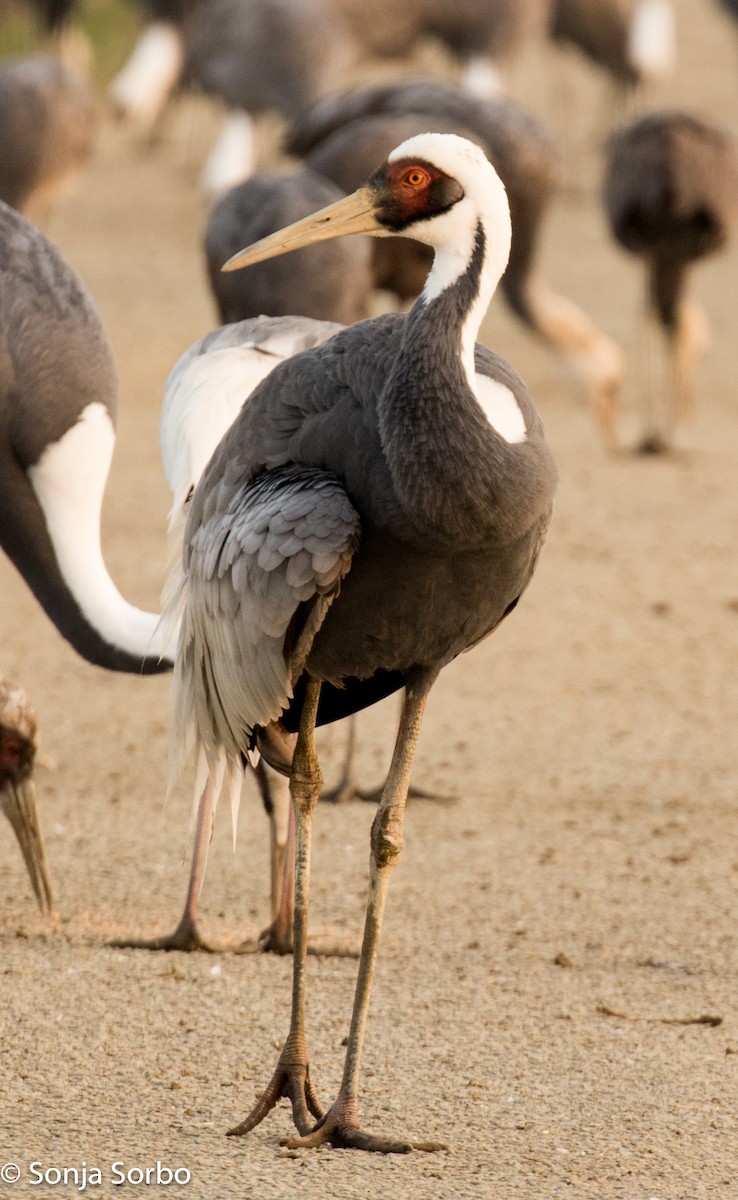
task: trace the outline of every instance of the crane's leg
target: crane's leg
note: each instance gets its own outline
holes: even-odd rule
[[[328,1143],[338,1147],[353,1148],[384,1153],[406,1153],[413,1149],[435,1150],[445,1148],[437,1143],[415,1143],[376,1136],[365,1132],[359,1127],[359,1070],[371,988],[389,880],[403,847],[402,827],[412,764],[427,696],[436,675],[436,671],[419,671],[408,681],[395,749],[381,803],[372,827],[369,892],[363,942],[343,1078],[337,1099],[311,1132],[285,1142],[288,1147],[313,1147]]]
[[[639,454],[662,454],[669,448],[669,430],[668,407],[670,396],[667,380],[668,369],[664,328],[652,305],[648,304],[640,329],[639,342],[639,358],[641,365],[641,378],[640,383],[641,397],[642,435],[636,447]]]
[[[205,872],[208,850],[213,828],[212,789],[209,779],[203,789],[196,814],[194,844],[187,893],[183,913],[177,926],[173,933],[152,939],[116,939],[107,944],[117,948],[133,948],[157,951],[180,951],[189,952],[197,950],[216,952],[202,938],[196,926],[196,912]]]
[[[710,337],[707,317],[703,309],[694,302],[683,299],[678,310],[676,327],[672,337],[671,387],[672,391],[671,405],[672,419],[675,426],[679,419],[694,416],[694,380],[696,369],[709,344]]]
[[[334,786],[321,792],[321,801],[337,804],[356,799],[371,803],[379,803],[384,790],[382,785],[371,788],[361,788],[356,781],[356,775],[354,767],[354,759],[356,743],[356,730],[357,714],[353,714],[344,720],[349,730],[338,780]],[[411,786],[408,793],[409,798],[443,801],[448,800],[446,796],[423,789]]]
[[[271,923],[260,935],[258,941],[258,949],[284,954],[292,952],[293,941],[295,823],[288,779],[276,772],[269,774],[262,758],[255,771],[270,822],[271,894]]]
[[[340,769],[340,775],[335,785],[322,793],[321,800],[332,803],[341,803],[356,796],[358,792],[353,765],[356,742],[356,714],[352,714],[346,720],[348,732]]]
[[[295,871],[295,823],[294,810],[290,802],[290,809],[286,843],[284,849],[284,862],[281,870],[278,900],[271,923],[262,933],[259,938],[260,950],[283,954],[293,952],[294,945]]]
[[[261,1122],[284,1095],[291,1100],[295,1125],[300,1133],[307,1133],[313,1123],[312,1118],[321,1117],[322,1111],[311,1080],[304,1021],[307,953],[307,934],[312,818],[321,791],[322,779],[315,749],[314,734],[321,683],[310,680],[307,685],[297,742],[293,758],[290,788],[295,815],[295,887],[292,1010],[289,1032],[270,1083],[247,1117],[228,1133],[232,1136],[244,1135]]]

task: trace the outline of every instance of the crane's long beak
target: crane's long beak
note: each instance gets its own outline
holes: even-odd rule
[[[29,778],[20,783],[7,782],[0,798],[0,803],[16,835],[40,909],[46,914],[52,911],[52,895],[48,865],[40,823],[33,780]]]
[[[351,195],[262,239],[231,257],[222,267],[222,271],[233,271],[300,248],[322,241],[359,233],[379,235],[386,234],[387,230],[378,222],[375,213],[376,197],[370,188],[362,187]]]

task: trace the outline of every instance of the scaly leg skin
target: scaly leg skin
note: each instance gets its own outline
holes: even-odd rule
[[[308,1134],[300,1128],[301,1137],[286,1140],[284,1144],[291,1148],[315,1147],[328,1143],[336,1147],[351,1148],[382,1153],[406,1153],[414,1149],[435,1150],[447,1148],[438,1143],[416,1143],[377,1136],[363,1131],[359,1126],[358,1077],[372,982],[390,874],[403,848],[402,826],[412,764],[427,696],[437,672],[419,671],[408,682],[395,749],[381,804],[372,826],[371,843],[370,884],[363,942],[343,1078],[338,1097],[328,1112]]]
[[[307,953],[307,933],[312,819],[322,785],[322,779],[315,749],[314,732],[321,683],[310,680],[307,686],[297,743],[293,760],[290,787],[295,814],[295,888],[292,1008],[290,1030],[272,1078],[266,1090],[244,1120],[229,1132],[229,1136],[239,1136],[248,1132],[261,1122],[284,1095],[292,1102],[294,1123],[300,1133],[307,1133],[312,1127],[314,1119],[323,1114],[311,1080],[304,1021]]]
[[[246,939],[236,949],[235,953],[244,954],[268,952],[284,955],[293,953],[292,917],[294,905],[294,816],[289,788],[289,780],[276,771],[269,772],[262,756],[254,772],[270,823],[271,921],[256,939]]]
[[[260,935],[258,940],[259,950],[280,954],[292,953],[294,940],[293,917],[295,898],[295,817],[289,790],[282,794],[288,782],[279,777],[274,782],[276,786],[273,790],[273,809],[270,815],[271,831],[271,861],[272,919],[269,925]]]
[[[213,819],[210,782],[203,789],[196,816],[195,836],[188,888],[184,909],[179,924],[172,934],[152,939],[117,939],[107,943],[110,947],[144,949],[152,951],[177,951],[188,952],[199,951],[214,953],[219,951],[204,941],[196,927],[196,910],[204,877]]]

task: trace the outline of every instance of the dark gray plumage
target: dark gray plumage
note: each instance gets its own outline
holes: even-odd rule
[[[231,267],[349,232],[404,233],[434,245],[437,258],[423,294],[410,313],[361,322],[277,367],[251,397],[219,445],[192,499],[175,612],[183,612],[175,673],[175,758],[192,741],[211,765],[204,796],[239,766],[245,744],[256,744],[268,758],[281,735],[299,729],[290,775],[296,822],[295,944],[292,1025],[273,1080],[250,1114],[232,1133],[243,1134],[260,1122],[283,1094],[291,1097],[300,1145],[334,1144],[387,1152],[410,1150],[412,1144],[363,1133],[358,1119],[358,1072],[372,976],[389,876],[402,847],[402,816],[425,698],[442,666],[489,634],[514,607],[531,578],[550,518],[556,473],[535,408],[521,379],[474,339],[509,252],[511,222],[503,185],[477,146],[455,136],[426,134],[403,143],[358,193],[237,255]],[[404,685],[406,690],[395,755],[372,833],[370,898],[344,1075],[338,1099],[324,1116],[310,1077],[304,1018],[310,826],[321,783],[313,742],[315,721],[333,720]]]
[[[454,86],[425,79],[402,84],[383,85],[325,99],[291,128],[285,147],[347,192],[352,191],[399,141],[429,129],[460,134],[479,144],[500,175],[508,195],[513,230],[510,258],[501,282],[503,296],[515,314],[558,351],[583,384],[602,421],[606,436],[611,437],[613,408],[622,373],[621,353],[615,343],[570,301],[559,296],[545,283],[536,264],[545,217],[559,185],[559,157],[552,139],[539,121],[516,103],[503,97],[488,100],[476,99]],[[432,260],[429,248],[409,238],[376,241],[373,262],[375,286],[392,290],[403,302],[420,294]]]
[[[40,56],[26,59],[8,60],[0,64],[0,199],[22,212],[34,201],[51,199],[59,187],[85,163],[91,152],[96,120],[94,95],[87,81],[52,57]]]
[[[721,250],[738,215],[738,163],[734,139],[718,127],[687,112],[671,111],[650,114],[617,131],[610,140],[604,188],[605,207],[614,238],[627,250],[643,259],[647,274],[647,305],[665,331],[671,348],[674,370],[674,394],[670,398],[669,424],[673,424],[680,409],[691,407],[694,368],[705,343],[704,315],[685,295],[688,271],[697,260]],[[645,449],[659,449],[668,439],[668,430],[646,430]]]
[[[145,131],[152,128],[178,80],[205,91],[229,109],[224,128],[203,169],[200,185],[208,195],[218,196],[253,173],[257,159],[255,151],[255,122],[263,113],[276,113],[290,121],[321,96],[345,83],[357,57],[356,43],[341,19],[321,0],[188,0],[170,5],[164,0],[153,9],[153,17],[144,28],[129,59],[110,85],[109,96],[118,114]]]
[[[200,0],[185,25],[185,76],[230,107],[254,114],[272,110],[292,120],[333,87],[340,86],[354,59],[354,44],[344,26],[320,0]]]
[[[201,4],[203,0],[138,0],[139,7],[143,9],[148,20],[156,22],[165,22],[179,27],[183,26],[193,11]]]
[[[379,0],[367,5],[360,0],[330,0],[333,5],[344,17],[361,44],[369,53],[378,58],[408,57],[422,40],[432,38],[440,42],[463,68],[486,57],[503,73],[534,30],[543,24],[550,0],[460,0],[452,4],[442,0],[409,0],[401,5],[389,0]]]
[[[260,264],[247,273],[222,273],[221,266],[241,248],[339,199],[342,193],[332,182],[306,167],[293,173],[259,173],[230,191],[215,205],[209,217],[205,237],[205,254],[210,285],[223,323],[232,323],[263,314],[270,316],[299,316],[350,324],[367,315],[372,285],[369,239],[359,237],[303,248],[288,259],[279,258]]]
[[[150,673],[170,669],[171,661],[159,661],[166,648],[156,632],[157,616],[128,606],[112,583],[102,558],[99,538],[100,510],[113,445],[118,381],[110,348],[91,297],[55,248],[14,210],[0,202],[0,544],[64,638],[88,661],[115,670]]]

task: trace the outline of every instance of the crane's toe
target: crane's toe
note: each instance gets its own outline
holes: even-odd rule
[[[334,804],[342,804],[354,800],[369,803],[378,804],[381,799],[384,788],[384,784],[371,788],[359,788],[351,778],[342,776],[340,780],[333,787],[322,790],[320,797],[321,801]],[[453,797],[411,785],[408,791],[408,799],[427,800],[445,803],[450,801]]]
[[[671,448],[670,443],[666,436],[658,432],[653,432],[644,436],[637,446],[637,453],[643,455],[660,455],[668,453]]]
[[[289,1039],[282,1051],[276,1069],[268,1086],[245,1119],[239,1124],[228,1131],[228,1136],[241,1136],[251,1131],[261,1122],[283,1097],[288,1098],[292,1105],[294,1123],[300,1134],[305,1135],[314,1127],[314,1120],[322,1118],[323,1112],[310,1076],[310,1068],[306,1049],[294,1045]]]
[[[149,939],[124,938],[111,940],[108,945],[115,948],[125,948],[142,949],[150,951],[177,951],[189,953],[197,951],[207,953],[220,953],[223,949],[211,945],[204,940],[193,921],[183,918],[177,927],[171,934]]]
[[[309,1149],[329,1144],[337,1148],[353,1149],[385,1154],[405,1154],[415,1150],[430,1152],[449,1149],[443,1143],[430,1141],[414,1142],[409,1140],[390,1138],[370,1133],[360,1128],[354,1106],[339,1095],[333,1106],[311,1131],[297,1138],[283,1139],[281,1144],[290,1149]]]

